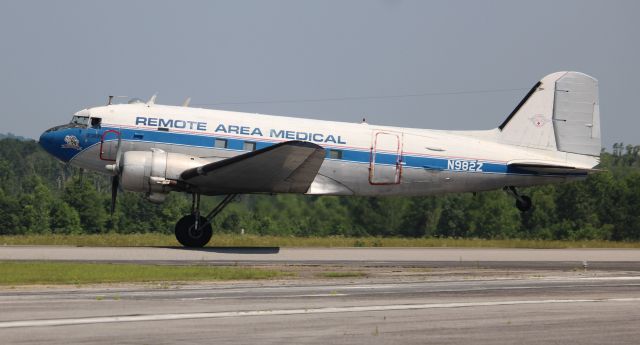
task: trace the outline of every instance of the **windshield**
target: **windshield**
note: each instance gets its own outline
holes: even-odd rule
[[[88,125],[89,121],[89,117],[81,116],[73,116],[71,123],[85,126]]]
[[[44,133],[60,130],[71,128],[87,128],[88,126],[89,121],[89,117],[85,116],[73,116],[73,117],[70,123],[53,127],[44,132]]]

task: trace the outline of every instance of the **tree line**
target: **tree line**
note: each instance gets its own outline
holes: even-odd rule
[[[419,237],[507,238],[568,240],[585,239],[602,239],[620,241],[640,240],[640,147],[616,143],[611,153],[602,151],[600,168],[605,171],[590,176],[583,181],[521,189],[521,193],[532,196],[534,206],[530,212],[520,213],[514,206],[513,198],[502,191],[422,197],[346,197],[283,195],[245,195],[225,209],[214,221],[213,228],[220,232],[294,236],[396,236]],[[7,138],[0,140],[0,235],[102,233],[108,232],[129,233],[153,232],[172,233],[175,222],[190,210],[190,196],[172,192],[164,204],[156,205],[147,201],[138,193],[120,193],[115,214],[110,216],[110,181],[108,176],[86,172],[58,162],[42,150],[35,141]],[[220,199],[215,197],[203,197],[202,210],[211,209]]]

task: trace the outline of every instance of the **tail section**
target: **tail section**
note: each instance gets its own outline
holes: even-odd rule
[[[597,80],[585,74],[577,72],[556,72],[545,77],[535,85],[507,118],[499,127],[499,141],[507,144],[544,150],[564,152],[584,156],[599,157],[601,148],[599,102],[598,97],[598,84]]]

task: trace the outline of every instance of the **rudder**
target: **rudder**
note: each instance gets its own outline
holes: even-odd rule
[[[595,156],[599,156],[601,149],[598,86],[597,80],[585,74],[574,72],[569,72],[555,83],[555,93],[553,119],[554,129],[558,150],[566,152]]]

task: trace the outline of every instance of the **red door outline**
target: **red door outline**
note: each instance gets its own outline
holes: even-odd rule
[[[99,157],[101,160],[115,162],[115,156],[113,160],[109,158],[104,156],[105,152],[104,153],[103,146],[105,141],[105,137],[110,133],[115,133],[116,135],[116,140],[118,140],[119,139],[121,134],[120,131],[114,130],[107,130],[102,134],[101,138],[100,145]],[[116,150],[117,152],[117,147]]]
[[[386,131],[374,131],[372,140],[372,144],[370,152],[369,181],[370,185],[391,185],[400,184],[402,175],[403,136],[403,133]],[[381,134],[395,136],[397,145],[395,153],[396,155],[394,181],[375,182],[375,164],[376,154],[378,151],[378,136]],[[386,150],[379,150],[381,152]],[[391,151],[387,151],[388,154]]]

